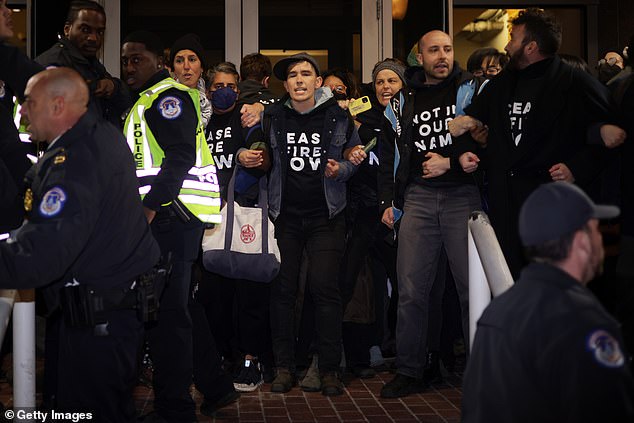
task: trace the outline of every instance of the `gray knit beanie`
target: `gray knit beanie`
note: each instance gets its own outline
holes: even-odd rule
[[[384,60],[377,63],[374,67],[372,73],[372,81],[374,85],[377,75],[379,72],[386,69],[391,70],[397,74],[405,86],[406,82],[404,75],[406,67],[403,63],[395,59],[388,58]]]

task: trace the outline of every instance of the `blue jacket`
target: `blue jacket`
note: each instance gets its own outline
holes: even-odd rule
[[[332,96],[327,94],[325,90],[316,90],[316,106],[308,114],[319,108],[327,108],[323,130],[327,155],[320,163],[325,196],[330,218],[334,217],[346,207],[346,181],[356,172],[356,166],[343,158],[343,151],[361,143],[357,130],[346,111],[340,108]],[[284,192],[287,168],[285,141],[286,115],[283,107],[290,107],[288,99],[284,97],[281,101],[267,109],[264,116],[264,125],[265,139],[270,149],[271,159],[271,164],[268,193],[269,213],[274,221],[279,216]],[[338,160],[340,166],[337,178],[327,178],[323,175],[328,159]]]

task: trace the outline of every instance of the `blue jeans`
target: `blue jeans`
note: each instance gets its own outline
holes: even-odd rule
[[[398,235],[397,269],[399,298],[396,334],[397,362],[398,373],[413,377],[422,377],[426,355],[431,290],[438,270],[445,272],[445,268],[437,269],[442,249],[444,249],[455,281],[461,306],[464,335],[468,340],[468,274],[467,227],[468,219],[471,212],[480,208],[480,197],[476,186],[469,185],[433,188],[411,183],[407,188],[405,194],[404,212]]]
[[[307,288],[310,292],[315,305],[315,320],[319,359],[320,372],[338,371],[341,358],[342,328],[342,305],[338,281],[341,258],[343,254],[345,242],[345,218],[340,214],[331,219],[326,217],[314,218],[280,215],[275,222],[275,231],[281,255],[281,265],[278,277],[271,284],[271,323],[273,350],[277,367],[295,370],[295,311],[301,262],[305,248],[308,256],[308,267]]]

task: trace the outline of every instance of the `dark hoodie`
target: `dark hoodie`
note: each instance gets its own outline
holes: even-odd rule
[[[380,172],[380,197],[381,211],[390,206],[393,200],[396,207],[402,208],[405,187],[412,182],[428,186],[441,187],[456,186],[464,184],[475,184],[474,177],[463,172],[456,159],[460,154],[446,127],[446,119],[454,118],[453,109],[459,86],[475,78],[471,74],[462,70],[455,61],[453,71],[444,81],[435,85],[426,84],[425,74],[422,67],[409,68],[405,74],[408,86],[407,90],[402,90],[403,98],[402,112],[399,118],[401,130],[400,135],[388,131],[388,139],[385,145],[392,146],[394,138],[400,155],[399,164],[393,179],[389,176],[393,173],[394,152],[393,148],[386,148],[382,153],[382,158],[386,168]],[[429,179],[422,179],[422,162],[428,159],[424,157],[430,150],[451,159],[451,169],[441,176]],[[396,108],[401,95],[397,94],[391,101],[390,107]],[[434,124],[442,126],[441,131],[434,134]],[[451,106],[451,114],[446,116],[446,106]],[[434,144],[430,137],[435,134]],[[431,125],[423,128],[422,124]]]
[[[453,142],[447,126],[448,121],[455,117],[455,106],[458,87],[460,83],[467,79],[472,79],[471,75],[461,69],[455,62],[452,72],[446,79],[436,84],[427,84],[423,67],[408,68],[405,75],[409,87],[416,91],[413,98],[414,104],[411,120],[412,124],[409,138],[405,139],[410,149],[410,155],[408,183],[413,182],[428,186],[452,186],[466,183],[473,184],[473,179],[462,171],[454,166],[441,176],[429,179],[422,179],[422,163],[429,159],[426,155],[431,152],[439,154],[444,157],[450,158],[454,155]]]
[[[249,79],[239,82],[239,87],[240,93],[238,99],[238,105],[247,104],[252,104],[259,102],[266,106],[266,105],[273,104],[278,101],[278,97],[273,94],[269,89],[263,86],[260,82]]]

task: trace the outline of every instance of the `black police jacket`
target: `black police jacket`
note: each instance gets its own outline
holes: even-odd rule
[[[517,423],[552,422],[582,423],[587,422],[634,422],[633,395],[634,391],[628,355],[624,348],[618,324],[602,307],[591,292],[565,272],[551,265],[534,263],[525,268],[516,284],[490,304],[479,321],[472,350],[464,377],[462,410],[464,423],[480,422],[484,423],[509,422]]]
[[[13,123],[12,117],[10,111],[0,103],[0,234],[9,230],[17,228],[21,223],[23,216],[23,210],[21,196],[24,176],[29,168],[30,163],[26,156],[29,151],[27,144],[20,142],[16,128]]]
[[[75,70],[82,76],[89,86],[91,106],[94,106],[96,112],[115,125],[119,123],[121,116],[131,104],[131,99],[130,94],[126,86],[120,79],[112,77],[101,62],[96,57],[88,58],[82,55],[80,51],[66,38],[62,38],[56,42],[53,46],[36,58],[35,61],[45,66],[58,66],[69,67]],[[97,82],[103,79],[108,79],[112,81],[114,85],[114,89],[113,93],[109,98],[101,97],[97,97],[93,94],[97,86]]]
[[[0,243],[0,288],[31,288],[44,286],[55,282],[66,283],[75,280],[81,284],[105,289],[122,287],[153,266],[159,259],[159,250],[146,221],[139,196],[132,156],[122,135],[115,127],[95,117],[91,112],[87,112],[51,146],[37,164],[29,170],[27,177],[31,182],[30,192],[24,194],[28,220],[8,241]]]

